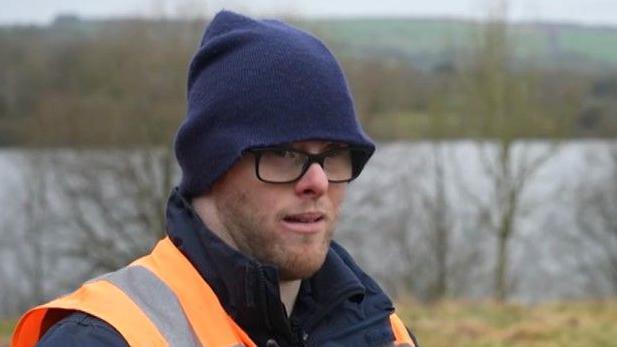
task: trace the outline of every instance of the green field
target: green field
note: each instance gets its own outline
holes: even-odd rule
[[[529,306],[510,304],[499,304],[491,302],[467,302],[461,301],[440,303],[428,306],[410,303],[399,305],[400,314],[403,320],[412,326],[422,346],[433,347],[563,347],[569,346],[586,347],[617,347],[617,300],[611,301],[566,302]]]
[[[399,314],[404,321],[412,327],[422,347],[598,347],[617,347],[617,299],[608,301],[562,302],[530,306],[514,304],[499,304],[488,301],[475,302],[467,301],[449,301],[428,305],[411,302],[402,302],[397,305]],[[0,321],[0,347],[8,346],[8,339],[14,321]]]
[[[449,18],[359,18],[292,20],[296,24],[322,37],[331,47],[339,58],[365,56],[384,58],[402,58],[419,67],[430,68],[469,53],[482,31],[477,21]],[[563,23],[514,23],[508,26],[509,37],[516,48],[513,53],[518,58],[530,58],[532,62],[548,66],[564,65],[577,70],[596,67],[601,69],[617,67],[617,27],[588,26]],[[41,30],[45,36],[45,43],[51,47],[65,44],[67,38],[74,40],[88,38],[126,35],[128,22],[116,21],[98,21],[79,20],[68,23],[59,20],[48,27],[31,27],[15,28],[0,25],[0,39],[32,40],[37,38],[37,31]],[[203,26],[190,22],[153,21],[143,23],[154,36],[166,41],[181,34],[192,38],[190,42],[198,40]]]
[[[6,320],[0,319],[0,347],[4,347],[8,346],[9,338],[13,327],[15,323],[14,321],[10,320]]]
[[[344,56],[353,55],[393,56],[406,57],[419,66],[429,67],[448,59],[453,59],[452,54],[463,54],[472,48],[474,37],[482,33],[476,22],[452,19],[388,19],[363,18],[357,19],[322,20],[308,21],[299,24],[324,37],[333,47],[337,54]],[[509,27],[509,34],[516,48],[514,52],[516,57],[524,59],[528,58],[537,63],[550,66],[561,65],[584,69],[594,66],[601,68],[617,68],[617,28],[605,27],[591,27],[567,24],[527,23],[515,23]]]

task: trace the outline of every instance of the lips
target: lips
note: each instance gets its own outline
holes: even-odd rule
[[[324,219],[324,215],[321,213],[316,213],[311,212],[309,213],[304,213],[288,215],[284,217],[285,222],[296,223],[314,223],[320,221]]]
[[[282,224],[289,230],[294,232],[307,234],[320,232],[323,228],[326,219],[326,215],[322,213],[316,212],[309,212],[305,213],[291,214],[285,216],[282,221]]]

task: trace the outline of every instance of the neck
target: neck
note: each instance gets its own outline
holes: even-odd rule
[[[284,305],[286,310],[287,316],[290,316],[294,306],[299,290],[301,282],[300,280],[294,280],[292,281],[282,281],[279,283],[280,293],[281,300]]]

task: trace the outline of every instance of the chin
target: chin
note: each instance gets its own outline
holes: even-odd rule
[[[312,277],[324,264],[328,248],[327,246],[325,249],[321,249],[312,254],[312,256],[307,257],[307,252],[301,252],[287,260],[283,266],[279,266],[280,278],[285,281],[306,279]]]

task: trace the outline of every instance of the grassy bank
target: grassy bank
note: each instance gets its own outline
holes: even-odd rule
[[[617,299],[608,301],[564,302],[529,306],[513,304],[499,304],[492,302],[447,301],[430,305],[422,305],[412,302],[401,302],[397,306],[402,319],[412,327],[423,347],[560,347],[564,346],[591,347],[617,347]],[[0,320],[0,347],[8,346],[8,340],[15,321]]]
[[[416,305],[412,303],[399,304],[400,314],[403,320],[410,323],[422,346],[435,347],[546,347],[568,346],[589,347],[617,347],[617,300],[609,301],[565,302],[528,306],[512,304],[499,304],[492,302],[476,302],[452,301],[439,303],[432,305]]]
[[[13,327],[16,322],[12,320],[8,320],[0,319],[0,347],[8,347],[10,335]]]

